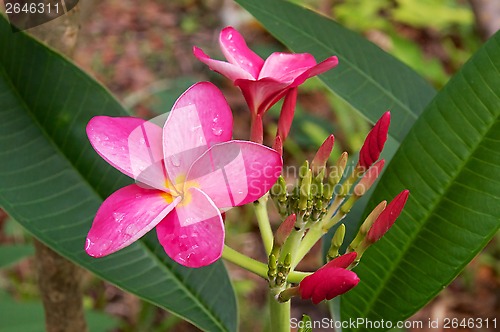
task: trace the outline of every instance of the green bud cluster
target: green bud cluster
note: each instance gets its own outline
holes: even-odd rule
[[[283,262],[279,262],[274,254],[270,254],[269,258],[268,267],[268,275],[269,283],[270,287],[279,287],[283,286],[286,282],[287,277],[291,269],[291,256],[288,252]]]
[[[314,223],[322,219],[326,212],[333,195],[335,187],[341,179],[347,158],[347,154],[343,154],[339,160],[336,168],[327,175],[325,167],[321,167],[315,174],[311,168],[308,161],[305,161],[299,169],[299,177],[297,185],[289,192],[287,191],[285,179],[281,176],[271,190],[270,195],[283,219],[292,214],[297,214],[297,227],[301,227],[308,222]]]

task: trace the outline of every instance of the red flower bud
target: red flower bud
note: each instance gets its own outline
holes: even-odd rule
[[[379,240],[392,226],[400,214],[408,198],[409,194],[409,190],[404,190],[393,199],[382,212],[375,221],[370,229],[367,234],[366,238],[369,243],[373,243]]]
[[[302,299],[311,299],[314,304],[317,304],[323,300],[329,300],[337,296],[345,293],[354,287],[359,283],[359,277],[353,272],[342,268],[334,267],[325,267],[304,278],[299,285],[299,292]]]
[[[368,134],[362,147],[359,154],[358,166],[368,169],[379,157],[382,150],[387,139],[388,131],[390,123],[390,112],[385,112]]]
[[[322,267],[319,269],[328,268],[341,268],[346,269],[353,263],[356,258],[357,254],[356,252],[350,252],[352,253],[345,254],[338,257],[332,260],[328,263],[326,264]]]
[[[275,240],[276,245],[280,246],[281,247],[284,243],[292,231],[294,227],[296,220],[296,214],[292,214],[286,218],[280,225],[276,231]]]
[[[330,135],[323,143],[318,150],[311,164],[311,168],[314,174],[319,174],[322,168],[326,166],[327,161],[331,154],[333,148],[334,142],[334,136]]]
[[[354,189],[354,194],[357,196],[361,196],[365,194],[371,187],[376,180],[380,176],[386,160],[382,159],[371,166],[368,170],[363,176]]]

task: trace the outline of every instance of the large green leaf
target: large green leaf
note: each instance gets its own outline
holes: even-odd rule
[[[24,258],[33,254],[34,250],[33,246],[29,244],[18,244],[16,245],[6,245],[0,246],[0,269],[7,267],[15,263]]]
[[[92,116],[102,114],[114,116],[125,115],[124,111],[117,101],[102,87],[63,57],[21,33],[12,33],[7,22],[0,17],[0,205],[31,233],[62,255],[92,271],[104,279],[184,318],[203,329],[235,331],[237,325],[235,296],[226,271],[221,261],[203,269],[188,269],[178,265],[166,257],[154,234],[121,251],[102,259],[94,259],[87,256],[83,250],[85,238],[95,214],[103,199],[113,191],[128,183],[127,179],[99,158],[88,143],[84,128]]]
[[[436,97],[413,127],[397,152],[376,189],[373,198],[392,198],[405,187],[411,190],[410,198],[401,216],[389,233],[380,241],[367,251],[356,271],[362,281],[357,287],[342,297],[342,319],[364,317],[374,320],[398,321],[410,316],[442,290],[487,243],[500,227],[500,61],[500,31],[486,43]]]
[[[272,34],[294,52],[305,52],[313,54],[317,60],[322,60],[332,55],[336,55],[340,58],[338,67],[320,76],[321,80],[336,94],[345,100],[371,121],[375,122],[386,110],[390,109],[392,113],[391,135],[399,142],[403,139],[419,115],[435,94],[434,90],[426,81],[410,68],[359,35],[343,27],[328,18],[304,8],[286,1],[278,0],[255,1],[251,0],[235,0],[247,10]]]

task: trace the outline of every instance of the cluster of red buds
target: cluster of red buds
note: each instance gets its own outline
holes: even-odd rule
[[[359,160],[351,172],[347,172],[348,153],[343,152],[329,172],[326,166],[334,145],[334,136],[330,135],[319,148],[311,164],[307,161],[299,168],[299,181],[289,192],[285,179],[281,176],[269,194],[283,219],[275,235],[273,248],[269,257],[268,272],[270,287],[280,288],[280,292],[276,292],[278,301],[287,301],[293,296],[299,296],[304,299],[311,299],[315,303],[347,292],[359,282],[357,275],[351,271],[358,263],[366,249],[381,238],[392,226],[404,207],[409,194],[409,190],[404,190],[390,203],[383,201],[371,212],[362,225],[357,235],[348,248],[345,254],[341,255],[339,251],[344,241],[345,231],[344,223],[339,225],[334,235],[326,257],[328,263],[315,272],[305,277],[297,287],[286,287],[287,274],[294,268],[317,241],[330,229],[341,221],[349,212],[354,204],[369,190],[381,173],[385,163],[383,159],[379,159],[387,138],[390,121],[390,113],[386,111],[368,134],[360,151]]]

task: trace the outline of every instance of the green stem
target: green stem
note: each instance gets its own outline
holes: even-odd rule
[[[242,254],[226,245],[225,246],[222,254],[222,258],[247,270],[265,279],[267,279],[268,266],[265,264]],[[310,274],[306,272],[295,271],[288,274],[287,281],[291,283],[299,283],[302,279]]]
[[[226,245],[225,246],[222,254],[222,258],[235,264],[267,280],[267,273],[268,269],[267,265],[242,254]]]
[[[259,227],[262,239],[267,256],[271,253],[273,242],[273,234],[270,223],[268,215],[267,208],[268,193],[263,196],[253,204]]]
[[[346,216],[345,212],[339,210],[331,220],[326,218],[320,221],[311,227],[306,234],[292,257],[292,262],[291,267],[292,271],[297,265],[305,256],[311,249],[322,237],[329,229],[342,220]]]
[[[295,261],[296,252],[302,238],[304,234],[305,229],[298,230],[294,229],[293,229],[291,233],[285,242],[285,243],[281,249],[281,254],[279,257],[279,263],[283,263],[287,253],[290,253],[292,260],[292,262]]]
[[[282,289],[271,290],[269,298],[271,326],[270,331],[275,332],[290,332],[290,318],[291,300],[284,303],[281,303],[276,300],[275,297]]]
[[[321,238],[324,234],[323,229],[321,226],[321,221],[309,228],[307,233],[302,240],[302,241],[296,250],[294,255],[292,256],[292,260],[291,269],[293,270],[311,249]]]
[[[287,278],[287,282],[292,283],[298,284],[299,283],[307,276],[313,273],[309,272],[293,271],[289,273]]]

